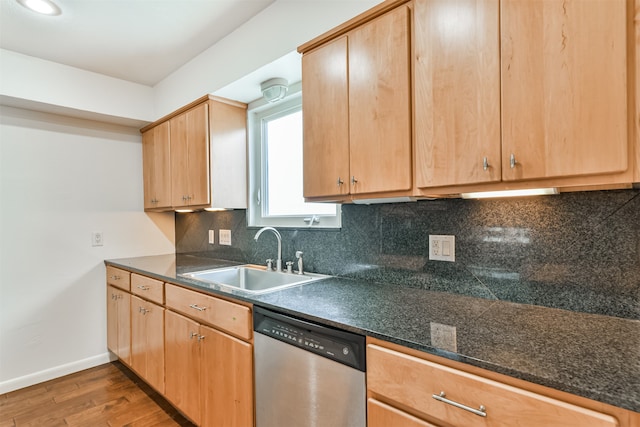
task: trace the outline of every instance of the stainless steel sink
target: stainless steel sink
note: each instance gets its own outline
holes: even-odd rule
[[[200,281],[215,284],[224,287],[242,290],[254,294],[262,293],[280,289],[319,280],[330,276],[312,273],[304,273],[302,276],[295,273],[287,273],[272,271],[267,271],[265,267],[251,264],[214,269],[181,274],[183,276]]]

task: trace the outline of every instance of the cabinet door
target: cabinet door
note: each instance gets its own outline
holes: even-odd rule
[[[130,294],[112,286],[107,286],[107,342],[108,348],[126,364],[130,366],[131,360],[131,354],[130,347],[131,343],[130,326]]]
[[[512,180],[608,173],[627,170],[627,65],[626,60],[627,4],[626,0],[537,1],[503,0],[501,4],[502,112],[503,156],[503,180]],[[516,160],[511,168],[511,156]]]
[[[414,4],[415,88],[415,110],[414,114],[416,183],[418,187],[428,187],[501,181],[499,19],[499,0],[416,0]]]
[[[208,108],[210,107],[205,103],[188,111],[186,115],[188,147],[188,185],[189,205],[204,205],[210,203],[210,197],[209,162],[210,158],[209,149],[209,123],[208,119],[209,113]]]
[[[406,6],[401,6],[350,32],[348,36],[350,145],[350,173],[355,182],[350,184],[352,194],[409,190],[412,185],[411,95],[410,86],[411,71],[410,60],[410,9]]]
[[[368,399],[367,406],[367,427],[374,427],[439,427],[437,426],[426,422],[391,406],[385,404],[374,399]]]
[[[143,156],[144,204],[144,209],[151,209],[169,207],[171,206],[171,173],[170,150],[170,139],[169,122],[163,122],[157,126],[144,132],[142,136]]]
[[[252,345],[225,334],[209,327],[201,326],[201,333],[204,337],[201,343],[202,347],[202,399],[203,407],[202,426],[252,427],[254,423],[253,374],[253,354]]]
[[[188,417],[197,424],[200,424],[200,347],[198,337],[200,336],[199,323],[165,309],[165,397],[170,401]]]
[[[164,393],[164,308],[132,295],[131,300],[131,367],[149,384],[162,393]]]
[[[342,37],[303,55],[302,59],[303,87],[303,95],[302,104],[304,121],[303,138],[303,197],[319,197],[349,194],[349,112],[347,62],[347,37]]]
[[[208,105],[205,103],[175,117],[170,120],[171,171],[172,193],[172,205],[176,207],[194,205],[203,205],[209,203],[209,147],[208,124]]]

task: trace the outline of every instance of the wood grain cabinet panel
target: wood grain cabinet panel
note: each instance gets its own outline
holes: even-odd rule
[[[208,104],[204,103],[193,108],[169,120],[170,126],[171,166],[171,190],[173,207],[182,207],[196,205],[205,205],[210,202],[209,179],[209,151]]]
[[[523,427],[537,427],[541,426],[556,427],[617,427],[619,422],[612,416],[608,415],[465,372],[372,344],[367,346],[367,385],[369,392],[395,403],[412,409],[450,426]],[[433,398],[443,393],[444,397],[474,410],[485,412],[485,417]]]
[[[326,200],[344,200],[350,195],[360,199],[364,195],[408,191],[412,189],[411,80],[411,13],[408,5],[401,5],[352,30],[345,35],[305,53],[303,57],[303,76],[304,152],[304,197],[309,198],[322,198]]]
[[[414,0],[415,110],[414,115],[416,187],[432,187],[478,183],[497,182],[501,180],[500,91],[500,71],[499,0]]]
[[[302,56],[302,89],[303,93],[302,106],[304,119],[303,130],[303,192],[305,197],[320,197],[345,195],[349,193],[349,113],[347,37],[343,36]]]
[[[130,294],[116,287],[109,285],[107,288],[107,348],[111,351],[127,365],[131,365],[131,337],[130,314]]]
[[[248,307],[237,304],[211,296],[170,284],[166,284],[166,305],[170,308],[187,315],[194,319],[213,326],[243,339],[248,340],[252,337],[252,324],[251,311]]]
[[[502,123],[502,159],[504,180],[520,180],[610,173],[628,170],[627,59],[627,0],[535,1],[501,0]]]
[[[183,413],[195,423],[200,424],[201,417],[200,404],[201,395],[200,391],[201,387],[200,348],[198,337],[200,336],[200,325],[193,320],[166,309],[165,314],[165,396],[171,402]]]
[[[164,394],[164,377],[165,373],[164,354],[164,308],[153,303],[144,300],[136,296],[131,296],[131,367],[150,385],[160,392]]]
[[[109,266],[107,266],[106,270],[107,280],[107,284],[114,286],[127,291],[130,291],[130,273],[124,270]]]
[[[368,399],[367,404],[367,427],[374,427],[439,427],[411,415],[396,408],[373,399]]]
[[[151,278],[134,273],[131,273],[131,289],[132,293],[150,301],[160,304],[164,304],[164,284],[162,281]]]
[[[202,372],[202,426],[252,427],[254,423],[253,372],[253,345],[211,328],[201,325],[200,332],[203,338],[201,342]]]
[[[145,199],[145,210],[158,211],[182,208],[246,208],[246,167],[247,163],[246,152],[247,121],[245,104],[213,96],[207,95],[187,105],[154,123],[141,129],[143,136],[143,168]]]
[[[410,85],[411,69],[410,60],[411,40],[410,21],[411,17],[409,6],[403,5],[352,31],[349,35],[349,80],[350,158],[351,192],[355,194],[408,190],[412,188],[411,90]]]
[[[171,162],[170,137],[169,122],[167,121],[142,133],[143,160],[144,205],[144,209],[158,209],[171,207]]]

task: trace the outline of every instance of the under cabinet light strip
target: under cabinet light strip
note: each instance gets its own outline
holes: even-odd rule
[[[466,193],[462,193],[461,197],[465,199],[499,198],[510,197],[517,197],[541,195],[553,195],[559,193],[557,188],[537,188],[535,189],[507,190],[499,191],[476,192]]]

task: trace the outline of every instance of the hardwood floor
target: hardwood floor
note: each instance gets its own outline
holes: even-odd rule
[[[171,406],[156,392],[142,381],[120,362],[114,362],[12,392],[0,395],[0,427],[52,427],[56,426],[109,427],[128,427],[175,426],[190,427],[194,426]]]

